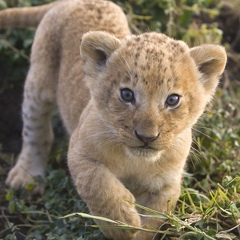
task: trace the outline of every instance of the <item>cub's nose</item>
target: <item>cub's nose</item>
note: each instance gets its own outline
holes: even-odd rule
[[[147,136],[147,135],[140,134],[136,131],[135,130],[135,135],[136,135],[138,139],[146,144],[147,144],[154,141],[159,137],[159,133],[156,135],[154,135],[150,136],[152,135]]]

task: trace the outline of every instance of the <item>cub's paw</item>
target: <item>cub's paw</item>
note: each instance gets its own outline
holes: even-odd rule
[[[134,240],[156,240],[160,239],[157,233],[153,233],[140,231],[137,233],[138,234],[134,236],[136,237],[132,239]]]
[[[108,228],[102,228],[101,230],[106,237],[109,238],[116,240],[134,240],[138,231],[139,230],[131,229],[126,230],[122,229],[118,230],[113,228],[111,226]],[[118,224],[125,224],[136,227],[140,227],[141,221],[140,223],[140,218],[137,212],[130,212],[126,214],[129,216],[121,216],[120,220],[116,220],[116,219],[114,220],[120,223]],[[103,225],[107,225],[102,222],[101,223],[101,224],[99,222],[99,225],[103,224]]]
[[[26,161],[21,161],[23,160],[19,159],[15,166],[10,171],[6,180],[6,185],[14,189],[24,188],[29,190],[34,194],[38,193],[43,194],[44,190],[44,186],[43,181],[40,181],[45,178],[45,170],[44,166],[34,163],[30,163]]]
[[[157,230],[164,224],[164,220],[163,219],[151,218],[147,217],[143,217],[142,220],[142,227],[146,229],[153,230],[153,229]],[[159,234],[155,232],[139,231],[133,240],[158,240],[160,239]]]
[[[108,215],[111,210],[111,214],[107,217],[119,223],[120,224],[132,226],[137,228],[141,226],[141,219],[134,206],[123,200],[122,204],[117,204],[113,207],[110,209],[105,209],[106,213],[108,213]],[[115,240],[133,240],[136,235],[138,230],[136,229],[131,229],[125,230],[121,229],[121,230],[114,229],[110,227],[111,228],[103,228],[101,229],[105,236],[109,238],[111,238]],[[104,224],[103,222],[100,224]]]

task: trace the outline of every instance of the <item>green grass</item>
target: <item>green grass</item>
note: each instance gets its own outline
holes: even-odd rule
[[[230,82],[225,87],[219,88],[212,104],[195,127],[194,131],[194,141],[183,181],[182,193],[174,212],[166,213],[159,213],[148,210],[157,217],[165,218],[166,222],[161,229],[161,239],[171,240],[176,239],[240,239],[240,111],[239,107],[240,91],[238,76],[232,76],[230,67],[223,77],[225,84],[231,74]],[[68,171],[66,162],[67,142],[66,137],[57,137],[50,158],[50,162],[45,182],[46,186],[45,194],[41,196],[31,196],[31,185],[24,190],[14,191],[6,188],[3,183],[10,168],[14,161],[13,155],[0,152],[1,165],[0,172],[1,183],[0,188],[0,239],[47,239],[52,240],[79,239],[105,239],[94,223],[91,217],[81,213],[88,213],[87,207],[77,194]],[[146,0],[132,1],[122,0],[120,4],[128,14],[132,28],[135,32],[144,31],[149,29],[171,33],[176,37],[185,39],[190,45],[214,40],[218,44],[221,40],[221,32],[216,24],[204,26],[200,24],[198,27],[191,25],[192,13],[201,9],[214,15],[218,12],[219,8],[208,9],[210,3],[219,1],[200,1],[196,0],[188,1],[163,1],[153,0],[150,5]],[[25,74],[28,62],[22,62],[25,55],[29,56],[29,44],[31,43],[32,31],[22,32],[18,30],[10,30],[1,35],[15,48],[9,48],[7,44],[0,46],[1,56],[5,56],[4,61],[9,63],[4,71],[14,79]],[[54,127],[60,130],[58,118],[54,118]],[[115,227],[126,228],[132,227],[117,222]],[[62,136],[64,131],[58,130],[57,136]],[[174,12],[167,11],[172,5]],[[25,1],[27,6],[31,1],[25,0]],[[173,5],[181,2],[182,5]],[[33,3],[41,3],[37,0]],[[230,43],[224,43],[229,47]],[[16,71],[12,71],[13,65]]]

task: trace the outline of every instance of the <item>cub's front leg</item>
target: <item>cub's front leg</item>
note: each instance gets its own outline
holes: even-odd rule
[[[179,182],[174,183],[174,182],[170,185],[165,185],[161,190],[161,191],[153,193],[147,192],[144,193],[137,197],[137,201],[139,204],[144,206],[150,209],[157,211],[161,213],[165,213],[170,211],[173,210],[180,195],[181,190],[180,179]],[[159,229],[161,226],[165,221],[164,219],[158,218],[152,218],[145,216],[141,218],[142,227],[145,228],[155,229]],[[145,232],[138,232],[137,236],[133,239],[136,240],[153,240],[158,239],[157,234],[153,233]],[[153,213],[146,211],[140,210],[139,212],[144,215],[149,215],[153,215]]]
[[[117,221],[123,222],[140,228],[140,218],[134,206],[126,201],[135,202],[135,198],[106,166],[98,161],[79,154],[77,143],[75,146],[69,149],[68,158],[68,163],[70,171],[75,183],[78,192],[81,197],[86,203],[93,215],[105,217]],[[132,230],[116,230],[110,228],[102,228],[101,230],[106,237],[116,240],[132,240],[136,235],[136,231]],[[99,225],[110,225],[110,223],[95,221]]]

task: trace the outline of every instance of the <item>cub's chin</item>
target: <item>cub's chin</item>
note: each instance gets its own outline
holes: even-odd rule
[[[160,159],[162,151],[154,149],[149,148],[133,147],[125,147],[125,152],[130,159],[142,160],[151,161],[156,161]]]

